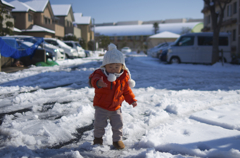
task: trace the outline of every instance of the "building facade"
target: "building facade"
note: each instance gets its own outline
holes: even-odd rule
[[[64,26],[65,31],[65,35],[72,35],[76,36],[77,39],[81,38],[81,29],[73,25],[73,23],[75,20],[73,13],[72,6],[69,4],[60,4],[58,5],[52,5],[53,10],[55,18],[55,23],[57,23],[63,26]]]
[[[81,38],[84,40],[86,44],[90,41],[93,41],[94,39],[94,29],[92,29],[93,27],[92,18],[87,16],[83,16],[82,13],[74,13],[75,22],[74,20],[73,24],[76,26],[81,29]]]
[[[119,23],[115,23],[115,25],[108,25],[110,26],[102,25],[97,25],[95,28],[95,36],[99,36],[102,35],[107,36],[110,38],[111,42],[115,44],[120,49],[126,46],[131,48],[134,51],[146,51],[147,49],[155,46],[155,43],[149,42],[148,38],[153,35],[155,34],[154,29],[154,23],[158,23],[159,28],[158,33],[160,33],[166,31],[173,32],[171,33],[181,34],[189,32],[200,32],[203,27],[202,19],[195,20],[195,22],[190,22],[186,19],[171,19],[166,19],[168,20],[163,20],[143,22],[139,21],[127,22],[121,22],[120,25],[116,25]]]
[[[12,10],[12,14],[14,18],[15,22],[15,26],[16,28],[21,30],[20,34],[25,35],[29,35],[39,37],[50,37],[63,38],[64,36],[64,27],[60,25],[55,23],[54,16],[51,5],[49,1],[50,0],[41,0],[37,1],[31,0],[23,2],[16,0],[8,3],[12,4],[15,8]]]
[[[232,0],[229,4],[228,3],[224,12],[223,21],[222,23],[220,32],[226,32],[231,33],[231,52],[232,54],[238,56],[236,57],[240,57],[240,22],[239,24],[240,16],[240,5],[239,0]],[[207,5],[205,3],[202,12],[204,15],[204,28],[201,30],[204,32],[213,32],[212,23],[210,11]],[[219,6],[216,6],[216,11],[220,11],[220,10]]]

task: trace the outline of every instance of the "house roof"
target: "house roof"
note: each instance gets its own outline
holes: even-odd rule
[[[14,27],[13,30],[15,32],[23,32],[19,29]]]
[[[37,25],[34,25],[30,28],[32,29],[28,29],[20,30],[23,32],[46,32],[55,34],[55,31],[42,27]]]
[[[91,17],[85,16],[87,17],[83,16],[82,17],[82,13],[74,13],[74,19],[75,19],[74,23],[77,24],[90,24],[91,20]]]
[[[43,12],[45,9],[49,1],[50,0],[31,0],[24,2],[24,3],[33,8],[37,11],[35,12]]]
[[[142,25],[130,25],[112,26],[99,26],[95,27],[95,33],[97,33],[101,35],[112,36],[137,36],[144,35],[149,36],[154,34],[154,31],[153,24],[144,24]],[[160,32],[167,31],[178,34],[181,34],[184,28],[188,28],[192,29],[200,22],[191,22],[187,23],[171,23],[159,24],[159,30]]]
[[[162,32],[151,36],[148,38],[177,38],[181,35],[173,33],[168,31],[164,31]]]
[[[34,9],[28,5],[24,3],[17,0],[13,0],[15,1],[8,2],[15,7],[12,11],[13,12],[28,12],[30,10],[35,12],[35,9]]]
[[[1,3],[12,8],[14,8],[14,6],[7,2],[3,0],[1,0]]]
[[[70,4],[54,4],[56,5],[51,5],[52,7],[53,12],[55,16],[67,16],[70,10],[71,6]]]

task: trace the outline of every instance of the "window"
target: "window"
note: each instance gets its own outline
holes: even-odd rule
[[[219,37],[219,46],[228,46],[228,37]]]
[[[44,17],[45,24],[50,24],[50,19],[46,17]]]
[[[237,2],[233,3],[233,14],[236,14],[237,12]]]
[[[190,46],[194,44],[194,37],[192,36],[184,36],[180,38],[177,43],[178,46]]]
[[[227,16],[231,16],[232,14],[232,5],[228,5],[227,8]]]
[[[198,45],[207,46],[211,46],[213,43],[213,38],[211,37],[198,37]]]
[[[128,40],[132,40],[134,38],[132,36],[128,36],[127,38]]]
[[[205,17],[205,23],[206,25],[210,24],[211,18],[211,16],[209,15]]]
[[[67,45],[73,48],[74,47],[72,43],[66,42]]]
[[[45,43],[46,42],[53,45],[58,46],[58,43],[56,41],[48,40],[45,39]]]
[[[213,44],[213,37],[211,36],[202,36],[198,37],[198,45],[203,46],[212,46]],[[228,44],[228,37],[222,37],[224,36],[220,37],[219,38],[219,46],[227,46]]]
[[[140,40],[140,36],[135,36],[135,40]]]
[[[236,30],[235,28],[232,32],[232,41],[236,41]]]
[[[143,36],[143,41],[146,41],[148,37],[149,36]]]
[[[32,22],[32,15],[30,14],[28,14],[28,21],[31,22]]]
[[[119,40],[123,40],[123,36],[118,36],[117,39]]]

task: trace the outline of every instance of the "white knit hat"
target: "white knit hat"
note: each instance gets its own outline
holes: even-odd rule
[[[116,45],[115,45],[112,43],[111,42],[108,46],[108,51],[105,53],[102,64],[100,67],[100,68],[104,68],[105,65],[113,63],[119,63],[123,64],[123,69],[128,71],[129,77],[130,75],[130,79],[129,79],[128,83],[130,87],[134,87],[135,85],[135,81],[131,79],[131,75],[129,70],[128,69],[125,64],[125,58],[122,52],[117,49]],[[108,80],[111,82],[112,82],[112,80]]]

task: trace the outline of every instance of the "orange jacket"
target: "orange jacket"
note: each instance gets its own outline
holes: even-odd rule
[[[95,89],[95,94],[94,98],[93,103],[94,106],[98,106],[104,109],[111,111],[115,111],[120,108],[122,103],[124,100],[130,104],[131,104],[136,101],[135,96],[132,91],[128,84],[129,76],[127,71],[125,69],[123,73],[120,77],[118,77],[114,82],[110,82],[107,80],[107,76],[103,73],[101,69],[96,69],[89,77],[90,80],[91,78],[91,84]],[[103,80],[106,84],[107,82],[107,87],[98,88],[97,86],[97,82],[101,77],[102,76],[103,76]]]

